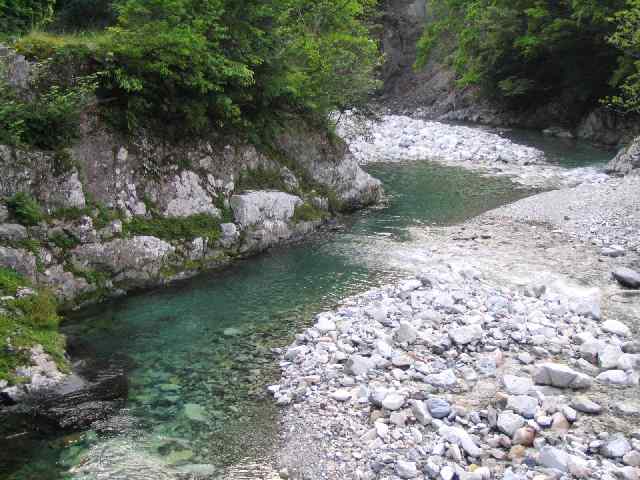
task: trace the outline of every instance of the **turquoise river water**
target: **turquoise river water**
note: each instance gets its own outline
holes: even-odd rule
[[[170,288],[133,295],[83,311],[66,322],[63,330],[71,337],[80,338],[95,359],[118,363],[126,369],[129,385],[126,416],[137,428],[108,434],[89,431],[71,434],[32,431],[10,439],[0,437],[0,478],[15,480],[49,480],[70,478],[70,468],[81,463],[89,450],[120,442],[139,453],[186,471],[194,467],[223,472],[225,466],[240,462],[257,462],[270,456],[277,437],[278,411],[264,389],[277,378],[278,368],[270,349],[287,345],[295,333],[309,324],[313,315],[338,303],[341,298],[364,291],[403,274],[385,265],[384,253],[375,249],[376,240],[384,239],[386,244],[406,241],[408,227],[455,224],[531,193],[502,178],[488,178],[468,171],[422,162],[402,164],[377,164],[366,167],[371,174],[382,180],[388,197],[382,206],[349,216],[340,230],[321,233],[302,243],[275,249],[217,272],[205,274]],[[585,145],[522,134],[519,140],[546,150],[552,159],[569,167],[604,162],[612,154]]]

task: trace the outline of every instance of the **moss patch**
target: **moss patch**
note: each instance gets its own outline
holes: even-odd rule
[[[211,215],[205,214],[197,214],[183,218],[173,218],[157,217],[151,218],[139,217],[135,217],[129,222],[124,224],[123,228],[125,234],[130,236],[137,235],[153,236],[168,241],[192,240],[199,237],[207,238],[211,241],[217,240],[221,235],[220,219]]]
[[[304,203],[296,207],[292,219],[294,223],[317,221],[321,221],[327,218],[328,214],[324,211],[308,203]]]
[[[15,376],[14,371],[19,366],[28,364],[30,358],[29,349],[35,345],[40,344],[44,349],[56,362],[61,370],[68,370],[68,365],[64,356],[65,346],[65,339],[58,331],[60,318],[57,312],[57,305],[53,295],[45,291],[37,291],[35,295],[8,300],[3,303],[0,315],[0,380],[5,380],[14,385],[21,380]],[[12,270],[0,268],[0,292],[2,296],[15,295],[19,288],[28,286],[28,282],[21,276]]]

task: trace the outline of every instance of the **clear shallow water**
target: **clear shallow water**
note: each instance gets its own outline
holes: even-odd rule
[[[82,338],[94,357],[123,366],[127,370],[130,388],[126,416],[137,425],[131,431],[109,435],[87,432],[67,436],[30,433],[8,440],[0,439],[0,479],[43,480],[66,478],[69,467],[81,462],[89,447],[102,447],[108,460],[110,452],[122,445],[158,464],[159,460],[183,469],[193,464],[212,464],[218,468],[238,462],[259,462],[271,454],[277,429],[277,409],[265,394],[265,386],[277,379],[278,371],[269,348],[288,345],[292,336],[310,322],[313,314],[335,305],[341,299],[403,275],[385,264],[384,249],[407,239],[407,228],[419,225],[456,223],[529,194],[505,179],[493,179],[455,168],[423,163],[370,165],[367,171],[383,181],[388,198],[385,206],[349,216],[342,231],[321,234],[301,244],[275,249],[258,257],[241,262],[221,271],[200,276],[169,289],[142,293],[90,309],[68,321],[63,330],[71,336]]]

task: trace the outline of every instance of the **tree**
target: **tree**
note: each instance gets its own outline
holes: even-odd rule
[[[619,66],[612,80],[612,84],[619,88],[619,94],[608,98],[609,105],[626,112],[640,113],[640,0],[628,0],[626,8],[615,15],[615,21],[617,25],[616,31],[609,39],[611,43],[621,51],[622,55],[619,62]]]

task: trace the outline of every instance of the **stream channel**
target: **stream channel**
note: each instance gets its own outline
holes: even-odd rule
[[[118,418],[126,427],[105,434],[90,430],[78,433],[32,432],[9,439],[0,437],[0,478],[9,480],[49,480],[71,478],[131,478],[105,473],[119,470],[113,463],[124,462],[131,453],[180,471],[205,474],[191,478],[225,478],[224,467],[236,464],[258,464],[270,458],[277,444],[278,410],[265,388],[276,379],[280,371],[270,348],[286,346],[295,334],[307,327],[316,313],[333,307],[342,299],[405,275],[388,264],[385,251],[396,243],[408,241],[408,227],[457,224],[486,211],[536,192],[519,187],[506,178],[492,178],[465,170],[424,162],[367,165],[367,171],[384,182],[386,197],[383,205],[343,218],[340,230],[322,232],[299,244],[275,248],[259,256],[238,262],[220,271],[204,274],[166,289],[143,292],[83,310],[66,320],[62,330],[72,338],[81,339],[79,348],[96,360],[118,365],[126,371],[130,390],[125,411]],[[544,150],[550,161],[569,167],[604,164],[613,154],[581,143],[547,138],[528,132],[512,132],[509,138]],[[72,475],[70,468],[81,463],[91,449],[104,457],[102,477],[98,471]]]

